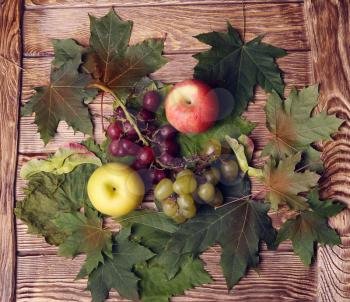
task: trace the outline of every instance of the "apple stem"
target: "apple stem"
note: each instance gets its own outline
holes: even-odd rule
[[[124,113],[127,120],[128,120],[135,130],[139,138],[142,142],[144,145],[148,146],[149,144],[147,140],[145,139],[137,125],[136,121],[134,119],[130,114],[127,109],[125,105],[113,91],[109,88],[102,84],[98,83],[93,83],[88,86],[88,88],[96,88],[108,93],[109,93],[113,96],[118,107],[121,107]]]

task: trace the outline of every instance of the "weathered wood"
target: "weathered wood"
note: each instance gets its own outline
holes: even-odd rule
[[[1,85],[0,102],[0,139],[1,143],[0,152],[0,301],[13,302],[15,298],[15,277],[16,255],[15,233],[13,212],[14,198],[14,190],[17,154],[17,135],[18,113],[20,93],[21,36],[20,23],[21,13],[21,0],[6,0],[0,2],[0,81]]]
[[[214,30],[222,31],[226,29],[226,22],[230,21],[235,28],[243,29],[243,21],[242,8],[240,4],[218,5],[211,5],[159,6],[145,7],[120,7],[116,11],[124,19],[134,20],[134,27],[131,44],[152,37],[164,37],[166,33],[165,52],[179,52],[198,51],[207,47],[193,37],[197,34]],[[109,8],[83,8],[61,9],[31,10],[27,11],[24,17],[24,52],[26,56],[34,55],[35,56],[52,54],[51,39],[73,38],[83,44],[87,44],[90,36],[88,14],[99,16],[106,14]],[[265,41],[289,50],[298,49],[305,49],[309,47],[306,38],[303,22],[302,3],[290,3],[280,4],[276,3],[256,4],[246,4],[246,38],[250,39],[259,34],[267,33]]]
[[[297,257],[291,251],[280,252],[262,251],[262,260],[258,274],[253,270],[249,270],[248,274],[241,281],[232,292],[228,293],[225,281],[222,275],[219,263],[220,249],[215,246],[215,251],[208,251],[203,254],[203,258],[207,264],[206,268],[212,276],[215,282],[187,291],[185,296],[174,297],[172,301],[182,302],[186,301],[204,301],[208,302],[219,301],[314,301],[316,293],[314,284],[315,270],[305,268]],[[86,286],[86,280],[73,281],[80,268],[84,258],[80,256],[73,260],[69,260],[52,255],[34,256],[18,257],[17,292],[17,302],[34,302],[43,301],[47,302],[70,301],[90,301],[90,293],[83,291]],[[114,291],[112,291],[110,301],[122,301]],[[289,259],[287,267],[285,259]]]
[[[340,132],[335,137],[335,141],[325,144],[324,157],[326,170],[323,193],[324,197],[331,197],[343,201],[350,207],[350,193],[349,189],[350,179],[350,170],[349,161],[350,143],[349,139],[350,129],[350,66],[349,62],[350,48],[349,36],[350,32],[349,14],[350,10],[350,2],[338,0],[331,1],[325,0],[312,1],[305,0],[305,16],[312,52],[313,74],[315,81],[320,82],[320,107],[338,115],[346,120]],[[350,251],[349,232],[350,221],[349,208],[330,221],[336,227],[343,236],[341,246],[330,248],[319,247],[318,252],[318,301],[350,301]]]
[[[99,7],[124,6],[143,6],[178,5],[203,4],[221,4],[224,2],[221,0],[140,0],[76,0],[70,1],[68,4],[66,0],[25,0],[26,9],[60,8],[65,7]],[[297,3],[304,2],[301,0],[266,0],[263,2],[281,2],[279,3],[292,2]],[[233,4],[242,3],[242,0],[226,0],[224,4]],[[244,0],[245,3],[257,3],[262,2],[261,0]]]

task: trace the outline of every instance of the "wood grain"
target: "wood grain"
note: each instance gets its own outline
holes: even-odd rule
[[[219,265],[220,248],[215,247],[215,251],[211,251],[203,253],[203,259],[207,263],[206,268],[212,276],[215,282],[195,289],[186,291],[186,296],[179,296],[171,300],[175,302],[190,302],[236,301],[314,301],[316,293],[313,281],[315,277],[315,269],[308,269],[303,266],[298,258],[290,251],[275,252],[266,250],[261,253],[262,259],[259,269],[259,275],[252,269],[229,294]],[[91,300],[89,293],[83,291],[86,286],[86,280],[73,281],[79,270],[84,258],[80,256],[73,260],[69,260],[53,255],[45,255],[43,256],[34,256],[18,257],[17,292],[17,302],[56,302],[77,301],[82,302]],[[119,298],[113,290],[109,301],[127,301]],[[288,267],[284,259],[288,259]]]
[[[65,7],[69,8],[74,7],[95,7],[128,6],[147,6],[174,5],[213,4],[221,4],[224,2],[221,0],[140,0],[75,0],[67,2],[67,0],[25,0],[26,9],[37,9]],[[263,0],[265,1],[257,0],[244,0],[245,3],[277,2],[284,3],[288,2],[295,3],[299,3],[303,0]],[[224,4],[241,4],[243,0],[226,0]]]
[[[241,4],[218,4],[216,5],[156,6],[152,7],[120,7],[116,11],[124,19],[134,20],[134,28],[131,43],[135,43],[150,37],[164,37],[166,33],[165,53],[180,52],[192,52],[207,48],[192,36],[202,33],[215,30],[222,31],[226,29],[226,22],[230,21],[236,29],[243,29],[243,18]],[[101,16],[107,13],[110,8],[83,8],[57,9],[35,10],[28,10],[24,16],[24,52],[26,56],[40,56],[52,54],[51,39],[73,38],[85,45],[89,42],[89,22],[88,13],[97,16]],[[303,22],[302,3],[277,3],[255,4],[246,4],[246,38],[250,39],[259,34],[266,33],[265,41],[279,46],[288,50],[300,49],[308,49]]]
[[[320,85],[320,108],[324,108],[330,113],[334,113],[343,118],[345,122],[339,133],[335,137],[335,141],[326,144],[323,157],[325,161],[326,172],[323,184],[323,196],[341,200],[350,207],[350,193],[349,189],[350,179],[350,167],[349,162],[350,142],[348,138],[350,133],[350,66],[349,62],[350,50],[349,36],[350,32],[350,23],[349,19],[350,1],[332,0],[334,1],[322,0],[317,1],[305,0],[305,18],[312,51],[313,77]],[[318,301],[350,301],[350,243],[349,239],[350,223],[349,208],[331,220],[331,224],[336,227],[342,236],[342,245],[338,247],[320,247],[318,251]]]
[[[17,134],[18,114],[20,95],[20,87],[21,41],[20,33],[21,1],[17,0],[0,1],[0,81],[1,85],[0,102],[0,139],[1,143],[0,152],[0,301],[12,302],[15,298],[15,280],[16,250],[13,208],[14,202],[14,190],[17,154]]]

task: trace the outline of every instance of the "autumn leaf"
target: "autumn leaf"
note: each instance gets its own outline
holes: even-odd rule
[[[147,75],[154,72],[164,65],[167,61],[162,55],[164,45],[164,41],[160,39],[149,39],[135,45],[129,46],[129,42],[132,28],[132,21],[122,21],[112,9],[108,14],[100,18],[90,17],[90,27],[91,31],[90,44],[90,48],[84,68],[92,74],[96,80],[115,92],[118,97],[122,99],[128,95],[137,82]]]
[[[290,239],[293,245],[294,251],[306,266],[310,265],[313,257],[315,248],[314,244],[317,242],[321,244],[334,245],[340,244],[341,242],[340,238],[336,231],[330,228],[328,224],[328,218],[337,214],[344,208],[344,206],[331,200],[324,200],[326,201],[319,200],[319,196],[317,190],[309,192],[308,201],[312,209],[303,211],[295,217],[286,221],[280,228],[276,241],[277,245],[286,240]]]
[[[266,196],[266,201],[270,203],[273,210],[277,210],[279,205],[285,203],[292,209],[299,210],[303,210],[308,208],[307,199],[299,194],[302,193],[307,192],[317,185],[320,176],[317,174],[308,170],[301,172],[295,170],[296,165],[301,161],[301,153],[297,153],[297,154],[289,156],[279,161],[278,163],[271,157],[264,167],[262,179],[267,191]]]
[[[215,32],[201,34],[195,37],[200,41],[211,46],[210,50],[194,55],[198,62],[194,70],[194,77],[206,82],[214,88],[222,88],[227,89],[230,93],[229,95],[224,93],[220,100],[223,106],[233,109],[233,113],[237,115],[241,114],[246,108],[254,93],[254,87],[258,84],[268,92],[275,90],[280,94],[283,95],[284,85],[280,71],[275,63],[275,59],[286,55],[285,51],[268,44],[261,43],[263,36],[259,36],[246,43],[241,39],[237,31],[228,22],[227,27],[227,33]]]
[[[43,236],[49,244],[58,245],[63,242],[67,234],[52,221],[62,213],[73,213],[78,211],[89,201],[86,190],[80,188],[86,188],[88,179],[97,166],[90,164],[82,164],[77,167],[71,172],[67,174],[55,175],[51,173],[40,172],[33,175],[29,178],[29,182],[24,190],[25,194],[25,198],[16,204],[15,213],[18,218],[28,225],[28,233],[33,234],[39,234]]]
[[[67,236],[64,241],[60,244],[59,248],[58,255],[68,257],[74,257],[81,253],[86,253],[86,260],[84,266],[88,274],[100,264],[104,262],[104,255],[105,255],[112,259],[112,235],[111,231],[104,229],[102,219],[98,216],[97,212],[86,208],[84,214],[79,212],[71,213],[60,213],[54,221],[58,228],[65,232]]]
[[[286,155],[291,155],[300,152],[304,152],[307,159],[306,164],[315,170],[320,171],[320,165],[319,152],[312,148],[311,144],[315,142],[326,140],[332,140],[331,135],[338,130],[343,121],[337,118],[333,115],[327,115],[326,111],[312,115],[312,112],[318,101],[318,85],[303,88],[299,93],[294,87],[287,99],[284,102],[275,91],[269,97],[265,109],[267,117],[267,126],[272,136],[270,141],[264,150],[262,155],[271,155],[277,158],[281,158]]]
[[[275,231],[271,225],[271,221],[267,213],[269,209],[268,205],[250,200],[238,200],[218,209],[208,208],[203,209],[193,218],[182,224],[169,241],[159,259],[159,264],[167,268],[168,277],[174,277],[185,260],[185,256],[190,254],[195,257],[214,244],[219,243],[222,248],[221,261],[221,265],[228,287],[231,288],[236,284],[245,273],[248,267],[256,267],[259,262],[259,244],[263,239],[271,248],[275,240]]]
[[[89,276],[87,289],[91,291],[92,299],[93,302],[103,302],[108,296],[110,289],[115,289],[123,297],[133,300],[137,300],[139,296],[138,291],[138,285],[139,279],[132,271],[135,264],[143,262],[153,257],[155,255],[146,248],[135,242],[129,241],[129,230],[124,231],[122,230],[115,238],[115,243],[113,246],[112,258],[108,258],[95,269]],[[86,272],[80,272],[80,277],[84,276]]]

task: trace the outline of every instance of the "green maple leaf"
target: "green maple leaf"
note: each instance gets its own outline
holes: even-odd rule
[[[80,188],[86,188],[87,182],[92,172],[96,169],[96,165],[88,164],[84,164],[75,168],[71,173],[58,175],[43,172],[35,174],[29,178],[28,186],[24,189],[25,193],[24,200],[16,204],[15,215],[28,225],[28,232],[32,234],[39,234],[45,237],[46,241],[51,244],[58,245],[63,242],[67,234],[52,221],[62,213],[70,213],[78,211],[89,201],[86,190]]]
[[[340,238],[336,231],[330,228],[328,224],[328,218],[337,214],[345,207],[338,203],[334,203],[332,200],[320,201],[318,193],[315,189],[314,191],[310,192],[308,196],[308,201],[311,207],[311,210],[302,211],[300,214],[293,218],[288,220],[283,224],[278,232],[276,243],[277,245],[289,238],[292,242],[294,251],[300,258],[304,264],[304,265],[309,266],[314,255],[314,244],[317,242],[321,244],[336,245],[341,243]]]
[[[198,40],[211,46],[210,50],[195,55],[194,57],[199,61],[194,70],[194,78],[203,80],[212,86],[227,89],[231,94],[220,100],[231,109],[234,105],[233,111],[237,116],[245,110],[249,101],[253,98],[254,88],[257,84],[269,92],[274,90],[283,95],[284,85],[281,74],[275,62],[275,58],[286,56],[286,51],[261,42],[263,36],[259,36],[252,40],[246,43],[241,39],[237,31],[236,32],[229,22],[227,33],[217,32],[206,33],[195,36]]]
[[[89,208],[85,208],[85,214],[79,212],[69,213],[61,213],[54,221],[58,228],[65,232],[67,235],[63,243],[60,244],[58,253],[60,256],[73,257],[81,253],[86,253],[86,260],[84,265],[85,269],[88,274],[100,264],[98,263],[103,263],[104,259],[103,255],[106,255],[111,258],[112,256],[112,234],[109,230],[103,229],[103,221],[98,215],[96,211],[89,210]]]
[[[55,56],[54,60],[52,61],[51,65],[53,69],[58,69],[68,62],[72,62],[74,66],[80,67],[79,66],[82,62],[82,56],[85,51],[85,49],[74,41],[73,39],[66,39],[60,40],[55,38],[52,42],[54,50]]]
[[[269,209],[268,205],[248,200],[239,200],[217,209],[207,208],[199,212],[197,216],[180,225],[179,230],[175,232],[167,244],[159,259],[159,263],[167,269],[167,273],[170,277],[174,277],[183,263],[186,255],[190,254],[195,257],[212,245],[219,243],[222,248],[221,261],[221,265],[228,287],[231,288],[236,284],[245,273],[248,267],[256,267],[259,262],[259,258],[258,253],[260,240],[264,240],[271,248],[275,240],[275,231],[267,214]]]
[[[135,264],[143,262],[153,257],[155,255],[146,248],[128,239],[129,235],[128,231],[124,232],[123,229],[116,237],[114,247],[113,245],[112,259],[108,258],[95,269],[89,276],[87,289],[91,291],[92,299],[93,302],[103,302],[108,296],[110,289],[115,289],[123,297],[134,300],[138,300],[138,285],[139,279],[132,271]],[[85,272],[80,272],[80,277],[87,273]]]
[[[324,140],[332,140],[331,135],[338,130],[343,121],[333,115],[329,115],[325,112],[318,113],[311,116],[312,112],[318,101],[318,85],[303,88],[299,93],[294,87],[287,99],[284,102],[276,92],[272,92],[268,99],[265,110],[267,117],[267,126],[273,137],[263,151],[263,155],[271,154],[276,158],[281,158],[286,155],[290,155],[299,152],[304,152],[307,159],[305,163],[318,172],[321,170],[320,153],[311,147],[312,143]]]
[[[271,157],[264,167],[263,174],[263,181],[267,190],[266,201],[271,203],[271,207],[273,210],[277,210],[279,205],[283,203],[287,203],[291,209],[302,210],[309,208],[305,197],[299,195],[300,193],[307,192],[317,185],[320,176],[317,174],[308,170],[301,172],[295,171],[295,167],[301,160],[301,153],[297,153],[297,154],[289,156],[278,162],[278,163]]]
[[[212,282],[212,280],[209,275],[204,269],[202,260],[197,259],[193,259],[189,256],[187,256],[183,262],[177,275],[173,279],[169,280],[167,277],[167,273],[165,268],[155,263],[140,265],[136,265],[136,273],[141,278],[140,285],[140,294],[143,302],[168,302],[170,297],[184,293],[185,290],[198,286]]]
[[[171,237],[174,232],[178,230],[178,225],[174,223],[171,219],[164,215],[164,213],[147,210],[140,211],[135,211],[117,220],[123,227],[129,229],[133,236],[133,239],[136,240],[151,250],[156,253],[160,253],[164,248],[166,244]]]
[[[86,85],[91,81],[90,75],[81,73],[78,70],[82,60],[82,56],[84,49],[71,39],[53,41],[55,53],[55,58],[52,63],[52,67],[49,86],[34,87],[36,92],[26,104],[21,108],[21,115],[26,116],[35,113],[35,123],[38,127],[38,131],[42,139],[46,145],[54,136],[60,121],[64,121],[75,130],[87,134],[92,135],[93,126],[88,108],[85,104],[89,103],[96,95],[96,89],[85,89]]]
[[[207,131],[203,133],[197,134],[179,134],[178,140],[181,150],[181,154],[184,156],[192,156],[200,153],[207,142],[211,139],[215,139],[220,141],[224,140],[226,135],[234,137],[238,137],[242,134],[248,135],[255,128],[255,124],[240,117],[233,117],[229,116],[223,120],[218,122],[211,128]]]
[[[149,74],[154,72],[165,64],[168,61],[161,55],[164,47],[164,41],[160,39],[149,39],[135,45],[129,46],[129,42],[132,28],[132,21],[122,21],[115,13],[112,9],[105,17],[97,18],[90,16],[90,26],[91,30],[90,45],[90,50],[88,55],[86,64],[84,65],[85,69],[92,73],[95,79],[114,91],[119,98],[125,98],[140,79]]]

